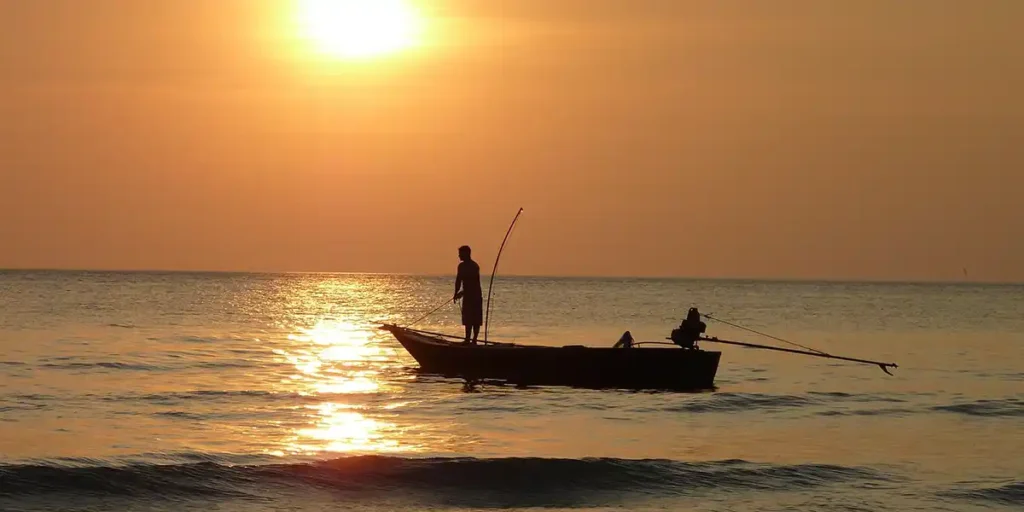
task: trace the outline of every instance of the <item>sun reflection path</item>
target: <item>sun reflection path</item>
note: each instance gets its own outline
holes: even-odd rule
[[[282,382],[282,386],[297,394],[325,399],[321,403],[305,406],[306,416],[312,426],[296,429],[278,454],[313,454],[325,452],[368,453],[415,451],[420,447],[407,438],[408,428],[403,428],[380,418],[406,405],[407,401],[399,400],[403,390],[395,380],[403,365],[397,350],[388,348],[375,341],[371,331],[350,322],[321,320],[311,328],[299,329],[297,334],[288,336],[289,348],[277,351],[298,371]]]
[[[336,403],[325,403],[316,407],[319,419],[316,428],[304,429],[299,430],[300,438],[315,441],[316,445],[299,442],[294,446],[301,451],[358,452],[393,452],[414,450],[414,446],[402,444],[397,438],[388,437],[396,433],[395,425],[370,418],[354,410],[348,410]]]

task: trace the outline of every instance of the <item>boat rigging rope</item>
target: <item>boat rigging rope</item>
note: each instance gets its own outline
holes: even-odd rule
[[[713,316],[709,314],[701,314],[706,318],[737,328],[756,334],[760,335],[810,351],[823,355],[830,355],[828,353],[787,340],[782,338],[748,328]]]

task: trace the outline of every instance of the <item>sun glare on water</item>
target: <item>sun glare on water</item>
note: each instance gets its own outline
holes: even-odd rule
[[[408,0],[300,0],[299,11],[300,31],[321,52],[346,60],[360,60],[392,54],[416,45],[421,34],[423,19]]]

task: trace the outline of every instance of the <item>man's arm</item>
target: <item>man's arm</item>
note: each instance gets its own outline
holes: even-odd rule
[[[453,301],[459,298],[459,292],[461,287],[464,280],[463,271],[463,264],[459,264],[457,274],[455,282],[455,291],[453,295]]]

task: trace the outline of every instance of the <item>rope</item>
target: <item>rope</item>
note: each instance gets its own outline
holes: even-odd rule
[[[712,317],[710,314],[701,314],[706,318],[737,328],[775,340],[808,350],[823,355],[830,355],[825,352],[809,347],[797,343],[775,336],[748,328],[742,326],[722,319]]]

